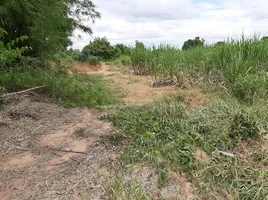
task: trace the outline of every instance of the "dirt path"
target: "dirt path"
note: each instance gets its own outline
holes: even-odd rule
[[[39,199],[109,199],[107,188],[111,182],[119,177],[124,180],[136,180],[145,192],[156,198],[162,196],[168,199],[178,199],[192,197],[194,187],[183,177],[172,174],[174,184],[160,191],[157,186],[156,172],[148,166],[140,166],[136,168],[129,174],[124,172],[120,162],[120,155],[123,151],[125,145],[109,146],[104,141],[106,136],[115,132],[115,128],[108,123],[100,120],[101,113],[96,111],[83,108],[68,109],[48,102],[45,97],[32,93],[19,95],[10,99],[6,107],[0,110],[0,200],[15,199]],[[126,67],[115,67],[104,65],[96,68],[85,65],[78,65],[75,70],[92,75],[102,75],[109,81],[114,89],[119,90],[124,94],[124,102],[128,105],[149,103],[157,99],[163,100],[170,95],[176,95],[180,93],[184,95],[189,105],[202,105],[208,102],[207,98],[197,90],[182,90],[172,86],[160,88],[153,88],[150,77],[135,76],[130,73]]]
[[[165,100],[169,96],[176,96],[180,95],[184,97],[189,106],[199,106],[207,104],[209,101],[208,99],[199,89],[183,90],[175,86],[169,86],[156,88],[152,87],[153,82],[150,76],[136,76],[126,67],[116,67],[107,65],[103,65],[98,67],[92,67],[88,65],[84,64],[85,65],[77,65],[75,68],[76,71],[89,74],[90,75],[104,75],[105,79],[110,81],[112,86],[118,90],[120,88],[124,95],[124,101],[126,105],[136,105],[153,102],[155,100]]]
[[[90,189],[92,197],[99,198],[104,194],[104,187],[99,186],[105,180],[100,179],[100,175],[92,168],[95,164],[97,169],[103,163],[107,164],[111,158],[116,157],[115,153],[95,143],[102,135],[112,133],[115,129],[108,123],[99,120],[100,113],[95,111],[81,108],[67,109],[53,104],[43,103],[44,99],[34,94],[29,94],[25,96],[20,96],[15,99],[10,100],[11,102],[6,108],[0,111],[0,121],[5,122],[0,124],[0,144],[1,148],[0,155],[0,200],[11,199],[79,199],[80,192],[84,192]]]

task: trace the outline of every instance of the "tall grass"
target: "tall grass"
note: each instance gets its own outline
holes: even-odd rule
[[[0,93],[12,92],[21,90],[37,86],[45,86],[39,91],[46,94],[51,97],[56,101],[68,107],[75,107],[77,106],[95,108],[99,106],[104,106],[112,104],[116,102],[116,98],[109,89],[105,82],[101,77],[93,76],[89,76],[85,74],[69,74],[66,68],[61,68],[58,66],[54,68],[52,67],[41,68],[39,67],[24,66],[22,67],[17,67],[5,69],[6,68],[0,68]]]
[[[156,82],[157,80],[174,76],[179,80],[182,76],[183,72],[188,71],[193,71],[201,76],[205,75],[213,70],[218,70],[223,74],[225,84],[235,96],[242,100],[252,101],[252,98],[250,99],[239,92],[245,93],[249,88],[249,96],[267,96],[268,74],[268,44],[267,40],[261,40],[256,37],[248,38],[242,35],[240,40],[227,39],[224,44],[206,47],[193,48],[187,51],[181,51],[177,48],[169,45],[162,45],[149,47],[145,47],[141,45],[137,45],[133,50],[131,55],[134,71],[138,74],[150,74]],[[245,79],[253,84],[250,86],[244,87]],[[258,85],[258,88],[253,86]]]

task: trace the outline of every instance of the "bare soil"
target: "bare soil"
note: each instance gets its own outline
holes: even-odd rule
[[[99,119],[102,113],[84,108],[64,108],[49,102],[46,97],[33,93],[29,93],[8,97],[7,105],[0,110],[0,200],[17,199],[23,200],[31,199],[109,199],[107,187],[112,180],[118,178],[125,180],[137,180],[143,190],[154,198],[163,197],[167,199],[176,199],[195,198],[195,187],[184,176],[170,172],[171,184],[160,191],[157,186],[157,175],[154,169],[144,166],[138,166],[130,173],[121,165],[120,155],[124,150],[124,144],[120,144],[116,147],[105,144],[103,139],[117,130],[110,124]],[[169,86],[161,88],[153,88],[151,78],[143,76],[135,76],[125,68],[115,68],[105,65],[95,67],[84,65],[77,65],[74,70],[92,75],[103,75],[115,89],[118,85],[125,95],[124,100],[126,105],[149,103],[156,99],[165,100],[168,96],[182,93],[190,106],[198,106],[206,104],[210,101],[199,89],[187,90],[182,90],[173,86]],[[206,155],[200,155],[202,160]]]
[[[121,89],[121,91],[124,95],[124,101],[126,105],[136,105],[150,103],[156,100],[164,100],[171,96],[181,95],[184,96],[186,101],[189,106],[200,106],[205,105],[209,103],[209,99],[199,88],[194,88],[189,90],[180,88],[175,86],[153,87],[153,79],[149,76],[135,76],[134,73],[124,66],[118,67],[114,67],[107,65],[102,65],[97,67],[93,67],[89,65],[79,65],[75,67],[76,71],[89,74],[90,75],[103,75],[105,79],[110,82],[112,87],[116,87]]]

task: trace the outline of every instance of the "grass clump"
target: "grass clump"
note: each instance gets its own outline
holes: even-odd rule
[[[91,107],[89,108],[108,105],[112,104],[116,102],[116,98],[111,92],[107,86],[104,80],[100,77],[94,76],[90,76],[83,74],[73,73],[75,74],[69,74],[66,68],[58,67],[35,68],[35,67],[28,66],[26,67],[19,67],[4,69],[5,68],[0,69],[0,87],[2,88],[7,92],[13,92],[37,86],[46,86],[39,91],[45,93],[51,97],[56,101],[68,107],[82,106]]]
[[[267,199],[268,195],[268,174],[267,170],[258,168],[253,168],[240,161],[239,159],[233,158],[229,158],[221,156],[218,154],[214,154],[212,159],[208,166],[204,167],[204,169],[198,171],[198,183],[200,187],[201,194],[204,198],[213,197],[210,199],[226,199],[261,200]]]
[[[259,200],[267,198],[267,175],[265,170],[245,163],[238,157],[234,158],[219,154],[219,152],[228,152],[232,155],[238,145],[244,140],[254,140],[258,141],[260,138],[260,129],[266,127],[267,121],[266,104],[261,101],[250,106],[241,103],[230,96],[214,97],[214,101],[210,105],[199,108],[196,112],[187,113],[186,108],[183,103],[179,102],[174,99],[170,99],[165,102],[156,102],[152,105],[123,108],[115,113],[110,114],[104,117],[119,127],[120,127],[123,133],[127,133],[127,141],[130,141],[128,148],[121,156],[126,166],[136,164],[141,162],[154,165],[158,173],[158,184],[160,188],[165,187],[169,182],[167,174],[169,170],[183,172],[193,179],[200,190],[200,195],[204,195],[208,199],[219,196],[224,198],[233,197],[237,199],[257,199]],[[210,160],[200,164],[198,159],[195,154],[198,149],[205,151]],[[266,160],[258,153],[255,157],[260,160]]]
[[[151,198],[143,192],[137,183],[129,181],[125,182],[122,181],[118,179],[116,179],[108,186],[108,190],[109,194],[111,200],[116,200],[120,199],[125,200],[151,200]]]

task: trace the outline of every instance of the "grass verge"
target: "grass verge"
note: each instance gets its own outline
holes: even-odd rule
[[[20,67],[5,69],[0,69],[0,86],[1,90],[0,93],[13,92],[37,86],[46,86],[40,90],[40,91],[46,94],[51,97],[56,101],[68,107],[84,106],[86,107],[95,108],[100,106],[104,106],[113,104],[117,102],[117,98],[111,92],[105,82],[101,77],[95,76],[89,76],[85,74],[77,74],[79,73],[69,74],[67,70],[68,69],[55,67],[39,68],[27,66],[29,67]]]

